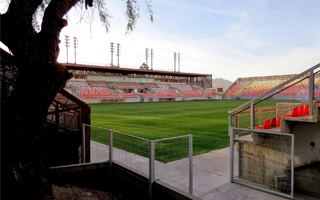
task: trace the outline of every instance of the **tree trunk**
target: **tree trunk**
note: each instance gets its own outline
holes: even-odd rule
[[[15,90],[10,99],[2,104],[2,113],[4,117],[2,119],[3,130],[1,134],[2,150],[3,156],[1,160],[4,168],[4,177],[2,186],[4,186],[4,194],[9,196],[18,195],[18,197],[12,199],[42,199],[50,192],[50,185],[46,185],[46,178],[48,167],[46,160],[46,136],[44,131],[44,127],[48,108],[58,90],[64,86],[65,82],[68,78],[68,74],[65,70],[65,75],[59,74],[56,70],[59,64],[37,63],[31,63],[25,60],[24,64],[31,66],[37,66],[41,65],[42,72],[39,77],[38,71],[31,70],[26,73],[20,70],[16,81]]]
[[[1,194],[4,199],[45,199],[50,198],[51,188],[47,178],[49,167],[46,160],[46,134],[44,131],[47,113],[48,109],[58,90],[64,87],[66,82],[71,76],[65,67],[57,63],[56,60],[59,53],[59,35],[62,28],[66,25],[66,21],[62,18],[72,6],[73,7],[79,0],[51,0],[49,5],[46,10],[44,15],[41,32],[35,33],[32,26],[32,17],[37,7],[41,4],[42,0],[12,0],[7,13],[1,16],[1,41],[9,47],[13,54],[14,58],[14,64],[17,69],[17,73],[14,79],[14,83],[10,89],[5,88],[6,84],[5,76],[2,77],[1,84],[1,180]]]

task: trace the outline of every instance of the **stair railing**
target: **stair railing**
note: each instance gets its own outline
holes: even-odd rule
[[[316,65],[293,77],[286,81],[285,81],[272,89],[257,97],[252,99],[249,101],[235,108],[228,112],[229,130],[229,134],[230,136],[230,131],[232,127],[232,117],[244,111],[249,109],[250,115],[250,129],[253,130],[255,126],[255,115],[254,117],[255,110],[255,106],[256,104],[265,100],[285,90],[290,87],[307,79],[309,79],[308,102],[310,106],[310,113],[312,116],[314,111],[314,107],[313,103],[315,99],[315,74],[320,72],[320,63]]]

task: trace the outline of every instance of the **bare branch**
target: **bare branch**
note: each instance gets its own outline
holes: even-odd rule
[[[153,22],[153,15],[152,4],[152,0],[145,0],[146,6],[147,6],[147,10],[149,14],[150,18],[150,21]]]
[[[105,27],[107,32],[109,31],[110,23],[109,21],[110,15],[109,15],[105,5],[105,2],[101,0],[96,0],[95,3],[96,7],[98,8],[99,16],[101,21]]]
[[[128,22],[127,25],[127,29],[128,31],[132,31],[134,28],[136,24],[136,21],[139,16],[139,9],[136,0],[127,0],[126,5],[127,5],[126,14]]]

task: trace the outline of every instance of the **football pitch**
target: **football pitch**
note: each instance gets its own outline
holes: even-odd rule
[[[193,150],[195,155],[222,148],[228,146],[229,142],[228,133],[228,127],[227,112],[246,101],[240,100],[216,100],[212,101],[193,101],[171,102],[128,103],[118,104],[107,104],[91,105],[91,125],[101,127],[130,134],[149,139],[156,139],[191,134],[193,135]],[[99,134],[93,133],[91,139],[104,143],[103,135]]]

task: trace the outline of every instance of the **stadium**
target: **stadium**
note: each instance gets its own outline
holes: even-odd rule
[[[67,83],[66,90],[88,103],[102,103],[125,102],[139,102],[162,101],[200,100],[208,99],[212,99],[215,97],[211,88],[212,82],[212,76],[208,74],[202,74],[175,72],[143,69],[135,69],[114,67],[96,66],[87,66],[83,65],[67,64],[67,66],[73,74],[74,78]]]
[[[134,69],[119,67],[63,63],[74,76],[68,81],[65,88],[59,91],[48,111],[46,129],[51,144],[48,153],[54,182],[68,182],[91,186],[107,187],[109,192],[131,195],[136,199],[211,199],[215,196],[224,198],[227,193],[220,192],[227,188],[228,193],[235,195],[234,191],[249,190],[252,195],[269,199],[310,199],[319,197],[319,172],[320,139],[319,134],[320,112],[320,63],[298,74],[271,76],[239,78],[224,92],[212,89],[212,74],[204,74],[155,70],[146,68]],[[3,50],[2,55],[5,70],[11,70],[11,56]]]
[[[0,37],[1,139],[1,178],[3,185],[0,192],[2,197],[9,199],[30,199],[141,200],[313,200],[320,199],[320,65],[319,61],[320,43],[320,1],[305,2],[299,1],[223,1],[219,0],[195,1],[137,1],[71,0],[19,1],[5,0],[0,3],[2,28]]]
[[[210,186],[198,188],[197,181],[211,182],[207,177],[193,182],[193,173],[209,173],[211,165],[191,164],[193,159],[199,159],[218,151],[224,155],[220,162],[230,159],[230,181],[288,198],[293,198],[295,191],[302,191],[308,195],[317,196],[317,189],[313,186],[318,180],[302,179],[298,177],[310,175],[310,170],[318,174],[318,154],[311,153],[319,151],[318,144],[320,83],[319,65],[317,65],[300,74],[239,78],[223,93],[212,90],[212,75],[154,70],[142,68],[134,69],[118,67],[96,66],[64,63],[74,76],[66,85],[64,94],[60,94],[60,102],[69,94],[81,100],[78,104],[86,103],[90,104],[91,116],[88,118],[88,111],[78,111],[78,117],[87,112],[87,123],[82,123],[82,142],[80,154],[80,160],[92,163],[105,160],[105,151],[109,152],[108,160],[148,176],[150,181],[160,180],[188,193],[190,199],[194,195],[198,196],[209,190]],[[62,118],[65,124],[70,118],[70,113]],[[79,119],[71,117],[77,121],[69,124],[79,124]],[[305,134],[309,135],[306,140]],[[213,167],[218,167],[212,163]]]

